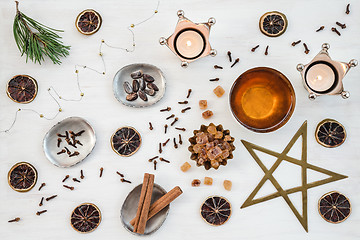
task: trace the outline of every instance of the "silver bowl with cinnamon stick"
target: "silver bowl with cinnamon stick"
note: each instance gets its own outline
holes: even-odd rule
[[[169,212],[169,204],[179,196],[182,194],[182,190],[177,186],[168,192],[167,192],[160,186],[154,183],[154,175],[145,173],[143,183],[134,188],[128,195],[123,204],[121,211],[121,219],[124,226],[131,233],[138,235],[150,235],[159,229],[165,220]]]

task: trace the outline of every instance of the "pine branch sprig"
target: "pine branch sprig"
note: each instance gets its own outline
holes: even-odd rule
[[[69,54],[70,46],[65,46],[61,40],[63,38],[55,32],[63,32],[63,30],[59,30],[48,27],[31,18],[27,16],[18,9],[18,1],[15,1],[16,5],[16,13],[13,26],[13,30],[14,38],[18,48],[21,52],[21,56],[26,55],[26,63],[29,59],[40,64],[44,59],[44,55],[50,58],[54,64],[61,64],[60,57],[65,57]]]

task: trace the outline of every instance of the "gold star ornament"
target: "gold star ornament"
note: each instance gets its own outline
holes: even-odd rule
[[[180,9],[177,13],[179,18],[176,26],[175,31],[171,36],[167,38],[161,37],[159,41],[161,45],[165,45],[182,61],[181,66],[183,67],[187,67],[189,63],[194,61],[198,59],[210,55],[215,57],[217,53],[216,50],[211,48],[209,41],[209,37],[211,28],[216,22],[215,18],[209,18],[208,22],[204,23],[195,23],[190,20],[184,16],[184,11]]]
[[[282,197],[288,205],[306,231],[308,231],[307,202],[307,189],[346,178],[348,177],[307,163],[307,124],[306,120],[282,152],[280,153],[258,146],[246,141],[242,140],[242,142],[248,151],[262,169],[265,174],[259,183],[240,208],[243,208],[273,199],[278,197]],[[273,175],[274,172],[283,160],[301,167],[302,180],[302,185],[300,186],[288,189],[283,189]],[[253,199],[268,179],[273,184],[277,191],[274,193],[261,198]],[[255,150],[268,154],[277,158],[277,159],[270,169],[267,169],[266,167],[254,151]],[[302,140],[302,149],[301,160],[288,156],[288,153],[295,143],[301,136]],[[307,181],[307,169],[309,169],[328,175],[329,177],[325,179],[309,183]],[[288,195],[297,192],[302,192],[302,214],[300,214],[291,201]]]

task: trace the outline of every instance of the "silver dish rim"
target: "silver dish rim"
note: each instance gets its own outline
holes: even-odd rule
[[[48,161],[54,165],[61,168],[69,168],[74,166],[80,163],[86,159],[92,152],[96,145],[96,133],[94,129],[90,123],[86,120],[83,118],[75,116],[71,116],[61,120],[62,121],[59,121],[48,130],[43,139],[43,152]],[[63,166],[55,164],[54,162],[50,160],[45,151],[45,142],[46,138],[49,134],[50,131],[58,125],[65,120],[72,119],[74,118],[76,118],[80,119],[90,126],[91,131],[92,130],[94,135],[95,141],[94,145],[89,153],[81,160],[77,162],[72,165],[68,166]]]
[[[144,108],[149,107],[155,104],[161,100],[164,97],[166,89],[166,79],[164,74],[162,70],[154,65],[146,63],[132,63],[134,64],[129,64],[124,66],[119,70],[118,70],[114,76],[113,81],[112,88],[113,86],[113,93],[116,99],[121,103],[126,106],[136,108]],[[164,89],[162,94],[160,98],[152,103],[151,105],[146,106],[142,106],[132,105],[119,99],[115,92],[114,85],[114,84],[116,80],[116,76],[125,68],[132,66],[136,66],[137,65],[145,65],[149,67],[157,69],[161,74],[164,82]]]
[[[166,219],[169,213],[170,209],[170,205],[171,204],[167,205],[168,209],[165,214],[165,218],[164,219],[158,227],[157,227],[152,231],[148,233],[143,234],[135,233],[128,228],[124,222],[122,215],[123,214],[122,212],[124,204],[128,199],[130,194],[134,191],[137,187],[142,186],[142,183],[133,188],[129,193],[125,199],[122,205],[120,212],[120,219],[123,226],[126,230],[134,235],[139,236],[147,236],[152,234],[155,232],[162,226]],[[164,188],[159,185],[155,183],[154,182],[154,187],[156,187],[166,194],[167,192]]]

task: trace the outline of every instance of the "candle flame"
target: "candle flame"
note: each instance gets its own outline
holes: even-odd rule
[[[187,46],[191,46],[192,44],[192,42],[191,41],[187,41],[186,44]]]

